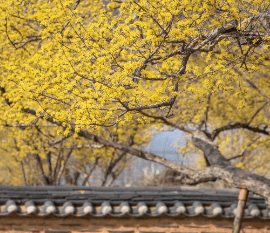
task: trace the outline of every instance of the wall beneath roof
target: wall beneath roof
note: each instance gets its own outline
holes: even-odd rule
[[[210,219],[202,217],[197,217],[193,218],[189,217],[169,218],[130,218],[85,218],[65,217],[67,218],[55,217],[24,217],[18,216],[14,214],[12,217],[0,217],[0,232],[10,232],[18,233],[20,232],[25,233],[29,232],[52,233],[68,233],[83,232],[118,233],[158,233],[186,232],[201,233],[231,233],[232,229],[233,219],[228,220],[223,218],[219,219]],[[252,219],[246,220],[242,223],[243,228],[242,233],[270,233],[270,222],[257,219]]]

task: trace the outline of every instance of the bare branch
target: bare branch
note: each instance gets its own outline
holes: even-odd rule
[[[60,165],[62,160],[63,154],[63,150],[62,148],[59,152],[58,156],[57,157],[56,164],[54,168],[53,177],[53,184],[56,185],[56,179]]]
[[[251,131],[256,133],[260,133],[265,135],[269,135],[270,133],[270,132],[266,131],[266,129],[261,129],[257,127],[250,126],[249,124],[245,123],[232,123],[221,127],[214,130],[211,135],[213,141],[221,132],[222,132],[230,130],[239,129],[247,129]]]
[[[212,92],[210,92],[207,97],[206,109],[204,113],[204,119],[200,125],[199,128],[201,128],[204,124],[205,126],[205,131],[207,131],[207,123],[209,110],[210,106],[209,105],[211,98]]]
[[[22,48],[27,44],[34,41],[38,41],[43,40],[41,38],[37,37],[36,38],[32,38],[28,40],[24,41],[19,41],[13,42],[14,46],[16,44],[22,43],[22,45],[21,45],[17,47],[16,46],[16,50]]]
[[[172,100],[165,102],[154,104],[146,106],[134,107],[130,108],[119,100],[119,104],[120,102],[122,106],[128,110],[126,111],[139,111],[143,110],[148,109],[158,108],[166,106],[171,106],[172,102]]]
[[[39,95],[52,99],[67,105],[70,106],[71,106],[71,104],[67,102],[57,98],[50,96],[40,93],[39,94]]]
[[[228,161],[236,159],[241,157],[245,157],[244,156],[246,153],[247,148],[256,142],[260,137],[261,136],[257,137],[257,138],[252,140],[251,142],[246,145],[244,149],[243,149],[241,154],[237,155],[227,159]]]
[[[161,29],[164,34],[166,34],[166,31],[164,29],[155,18],[154,16],[150,15],[150,17]],[[134,1],[135,4],[141,9],[145,12],[147,13],[147,10],[145,9],[140,5],[139,5],[137,1]]]
[[[56,178],[56,184],[59,185],[60,183],[60,179],[65,168],[70,157],[72,153],[73,149],[70,149],[66,157],[65,158],[63,163],[60,168]]]
[[[66,136],[65,136],[60,139],[53,141],[49,142],[49,145],[52,146],[53,146],[62,142],[73,135],[75,133],[72,132],[70,133]]]
[[[177,125],[170,122],[164,117],[160,116],[157,116],[151,115],[143,111],[140,111],[141,115],[142,113],[143,115],[148,117],[151,118],[158,120],[160,120],[167,125],[178,129],[184,132],[192,134],[193,132],[194,131],[188,128],[189,127],[181,126]]]
[[[248,79],[243,75],[241,73],[241,75],[246,82],[249,83],[251,87],[257,91],[260,95],[264,97],[265,100],[269,103],[270,103],[270,99],[263,93],[262,92],[253,82]]]
[[[269,103],[267,102],[263,104],[253,115],[248,123],[249,126],[253,120],[258,114],[258,113]]]
[[[49,182],[51,185],[52,181],[52,170],[51,155],[51,151],[49,151],[46,155],[47,160],[48,164],[48,168],[49,172],[48,170],[48,176]]]
[[[25,187],[26,186],[28,186],[28,184],[26,178],[24,167],[22,160],[20,163],[23,177]]]
[[[82,184],[82,186],[85,186],[88,180],[92,173],[95,169],[97,165],[100,158],[101,157],[96,157],[95,161],[92,167],[87,175],[84,180]]]
[[[42,163],[40,156],[37,154],[32,154],[32,155],[36,161],[38,170],[39,178],[41,182],[42,185],[45,186],[43,185],[47,185],[49,184],[46,176],[45,175],[45,174]]]
[[[246,151],[244,151],[244,152],[240,154],[227,159],[229,161],[239,158],[244,157]]]
[[[149,78],[143,77],[136,75],[132,75],[131,78],[136,79],[144,80],[151,81],[163,81],[167,79],[168,79],[168,77],[160,78]]]
[[[71,20],[72,19],[68,20],[66,24],[64,25],[60,31],[60,34],[62,34],[65,29],[69,24]],[[75,6],[74,6],[73,10],[77,10],[76,9],[81,1],[82,0],[76,0]]]
[[[210,33],[206,37],[198,46],[193,49],[196,50],[197,50],[202,48],[209,43],[210,43],[209,47],[206,49],[209,51],[211,51],[218,42],[225,38],[229,36],[229,34],[222,35],[222,34],[231,29],[235,28],[234,26],[230,25],[229,26],[221,27],[222,28],[217,28]]]
[[[54,148],[61,149],[59,148],[64,149],[76,149],[89,148],[100,149],[104,147],[103,145],[89,144],[85,144],[87,145],[77,145],[69,147],[57,146]]]
[[[11,127],[27,128],[28,127],[58,127],[58,125],[54,124],[1,124],[2,126]]]

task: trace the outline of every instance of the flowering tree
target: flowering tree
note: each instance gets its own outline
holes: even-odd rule
[[[140,0],[108,1],[104,4],[100,1],[67,0],[57,1],[19,1],[15,0],[1,3],[0,69],[2,98],[1,107],[1,118],[7,125],[18,124],[30,125],[45,122],[59,126],[59,133],[67,137],[71,134],[136,156],[162,164],[181,173],[186,184],[191,184],[222,179],[236,186],[245,185],[249,190],[266,198],[270,207],[270,182],[267,178],[251,172],[265,173],[269,167],[258,169],[270,159],[267,147],[269,143],[269,97],[269,67],[269,0],[215,0],[182,0],[178,1],[166,0]],[[114,141],[103,133],[107,130],[112,130],[116,127],[118,131],[125,139],[128,127],[132,129],[134,121],[144,125],[159,129],[164,126],[178,129],[189,135],[194,147],[202,152],[208,168],[196,171],[124,143]],[[236,167],[231,161],[241,157],[254,160],[249,163],[250,173],[241,169],[246,167],[245,159]],[[228,146],[237,150],[227,151]],[[250,150],[246,157],[245,150]]]
[[[0,184],[19,185],[59,185],[65,181],[65,185],[89,185],[91,184],[103,186],[112,186],[114,182],[122,173],[131,168],[131,164],[134,160],[134,156],[122,151],[116,150],[113,148],[102,145],[98,145],[88,140],[71,134],[67,136],[57,135],[56,131],[59,126],[51,124],[38,124],[25,126],[21,124],[17,125],[3,124],[1,128],[0,137],[1,142],[0,147],[0,158],[1,162],[0,167],[1,175],[0,180]],[[137,138],[142,133],[134,129],[129,137],[126,133],[127,139],[120,142],[129,145],[143,146],[143,140]],[[119,142],[118,137],[122,137],[115,131],[113,136],[110,132],[106,132],[115,142]],[[148,141],[147,137],[142,138]]]

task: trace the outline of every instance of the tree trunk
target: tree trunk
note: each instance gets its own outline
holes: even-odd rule
[[[24,167],[22,160],[20,163],[23,177],[25,187],[26,186],[28,186],[28,184],[26,178]]]
[[[38,154],[33,154],[34,159],[35,158],[37,165],[38,172],[39,178],[40,181],[43,186],[46,185],[50,184],[48,182],[48,180],[43,169],[42,162]]]
[[[89,172],[84,179],[83,184],[82,182],[82,186],[85,186],[92,173],[95,169],[97,165],[100,158],[101,157],[97,157],[95,160],[95,161]]]
[[[56,177],[56,184],[59,185],[60,185],[60,179],[64,170],[65,169],[70,157],[72,153],[73,149],[70,149],[65,159],[64,160],[63,164],[61,165],[59,171]],[[61,162],[59,163],[61,164]]]
[[[270,209],[270,180],[262,176],[261,176],[247,172],[239,168],[235,167],[229,162],[227,161],[216,146],[214,146],[212,142],[208,140],[204,140],[205,138],[192,137],[192,139],[194,146],[203,151],[205,157],[209,163],[210,167],[192,176],[193,180],[200,179],[204,176],[208,176],[210,174],[220,179],[224,180],[233,185],[237,187],[241,185],[246,186],[248,190],[252,192],[262,196],[266,199],[266,203]]]

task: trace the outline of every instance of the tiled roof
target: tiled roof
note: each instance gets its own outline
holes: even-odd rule
[[[197,188],[169,187],[90,187],[38,186],[0,186],[0,216],[8,215],[15,213],[19,216],[34,215],[42,217],[50,215],[54,215],[58,217],[75,216],[79,217],[89,215],[97,217],[103,217],[107,216],[116,217],[130,216],[135,217],[145,216],[152,217],[163,215],[174,217],[182,215],[192,217],[201,215],[211,218],[217,217],[230,218],[234,218],[238,200],[239,190],[223,189]],[[270,210],[266,208],[264,199],[249,195],[245,211],[244,218],[258,218],[270,220]]]

